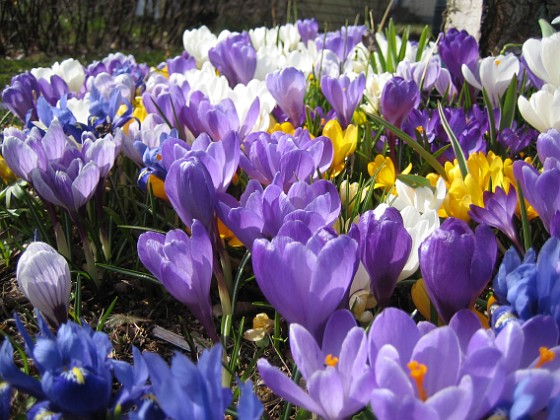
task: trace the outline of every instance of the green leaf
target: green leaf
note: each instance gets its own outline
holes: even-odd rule
[[[468,173],[468,168],[466,160],[461,147],[458,141],[445,116],[442,106],[440,102],[438,102],[438,111],[443,127],[449,138],[456,157],[457,157],[459,168],[464,179]]]
[[[152,275],[134,270],[124,268],[108,264],[96,263],[96,267],[123,275],[143,280],[145,280],[161,285],[161,283]]]
[[[414,61],[418,62],[421,61],[422,55],[425,48],[429,40],[431,34],[431,30],[429,26],[427,25],[426,25],[423,30],[419,39],[418,44],[416,56],[416,60]]]
[[[503,100],[501,105],[500,130],[511,127],[514,117],[517,104],[517,98],[518,94],[517,89],[518,84],[517,81],[517,76],[518,75],[514,74]]]
[[[548,37],[556,33],[556,31],[547,21],[543,19],[539,19],[538,22],[540,26],[543,38]]]
[[[433,156],[430,152],[423,148],[416,140],[411,137],[406,133],[382,118],[376,115],[370,115],[374,122],[382,126],[397,136],[401,140],[408,144],[408,146],[421,156],[436,172],[446,180],[447,180],[447,176],[443,167]]]
[[[430,181],[427,178],[416,175],[410,174],[401,174],[397,175],[397,179],[398,179],[404,183],[414,188],[421,187],[431,187]]]
[[[531,237],[531,231],[528,216],[527,209],[525,205],[524,195],[523,194],[519,180],[518,179],[516,184],[517,188],[517,192],[521,210],[521,217],[522,225],[523,239],[525,251],[527,251],[531,248],[532,244]]]
[[[115,306],[118,299],[118,296],[116,296],[111,303],[99,321],[97,326],[96,331],[102,331],[108,318],[114,309]]]
[[[489,143],[491,149],[495,150],[496,140],[496,125],[494,115],[494,111],[493,113],[494,108],[493,104],[486,90],[484,87],[482,91],[484,102],[486,107],[489,120],[489,124],[490,138]]]

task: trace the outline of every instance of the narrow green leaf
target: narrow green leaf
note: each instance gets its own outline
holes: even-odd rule
[[[466,160],[461,147],[457,139],[446,118],[442,107],[440,102],[438,102],[438,111],[443,127],[449,138],[456,157],[458,162],[459,168],[464,179],[468,173],[468,168]]]
[[[427,178],[411,174],[400,174],[398,175],[397,176],[397,180],[398,179],[404,183],[414,188],[421,187],[431,187],[430,181]]]
[[[506,128],[510,128],[512,124],[514,117],[517,104],[517,99],[518,95],[517,88],[518,90],[517,76],[515,73],[507,90],[501,105],[501,110],[500,123],[499,130],[501,131]]]
[[[401,140],[408,144],[408,146],[421,156],[436,172],[446,180],[447,180],[447,176],[443,167],[430,152],[423,148],[416,140],[411,137],[406,133],[382,118],[376,115],[370,115],[374,122],[382,126],[397,136]]]
[[[96,267],[106,270],[114,272],[122,275],[131,277],[152,282],[161,285],[161,283],[154,277],[146,273],[141,272],[112,265],[99,263],[96,263]]]
[[[111,303],[99,321],[97,326],[96,331],[102,331],[108,318],[114,309],[115,306],[118,299],[118,296],[116,296]]]
[[[496,130],[496,125],[494,115],[494,107],[490,97],[484,87],[482,91],[484,102],[486,107],[489,120],[489,124],[490,138],[489,143],[491,150],[495,150],[494,148],[496,144],[496,139],[497,135]]]
[[[422,55],[425,48],[429,40],[431,33],[430,27],[427,24],[422,31],[421,35],[419,39],[418,44],[416,56],[416,60],[415,61],[417,62],[421,61]]]
[[[556,33],[556,31],[547,21],[543,19],[539,19],[538,22],[540,26],[543,38],[548,37]]]
[[[401,45],[397,58],[397,63],[400,63],[405,58],[408,41],[409,36],[410,28],[408,25],[404,30],[403,34],[401,38]]]
[[[375,35],[373,37],[375,45],[376,48],[375,48],[381,69],[382,73],[387,71],[387,61],[382,50],[380,45]]]

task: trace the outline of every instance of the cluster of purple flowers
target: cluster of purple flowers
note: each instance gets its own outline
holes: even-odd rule
[[[411,418],[456,419],[484,418],[493,415],[503,415],[512,418],[534,417],[546,411],[550,419],[559,414],[560,393],[558,386],[559,360],[558,329],[551,317],[539,316],[522,325],[511,323],[497,335],[482,328],[477,317],[471,311],[460,311],[451,318],[448,326],[439,327],[427,322],[415,323],[406,312],[393,308],[387,308],[375,319],[367,333],[357,325],[349,311],[336,311],[329,319],[322,340],[318,340],[306,328],[294,323],[290,328],[290,346],[293,358],[306,383],[307,393],[264,359],[258,361],[259,371],[265,382],[273,391],[287,400],[326,419],[346,418],[369,405],[378,419]]]
[[[560,95],[546,61],[524,50],[526,63],[512,55],[480,59],[476,40],[464,31],[450,30],[432,47],[367,33],[363,25],[320,34],[315,20],[302,20],[293,25],[215,36],[206,30],[184,32],[185,53],[151,69],[119,53],[85,67],[75,60],[15,76],[2,94],[4,104],[25,126],[5,129],[0,140],[2,159],[18,178],[30,184],[46,206],[63,256],[57,208],[65,210],[83,242],[88,273],[95,280],[101,253],[88,242],[97,227],[106,263],[112,252],[101,222],[108,177],[118,172],[113,183],[132,177],[142,189],[161,200],[176,227],[164,233],[142,225],[135,250],[142,265],[198,320],[215,346],[202,354],[197,364],[177,353],[169,365],[160,356],[133,349],[134,365],[113,359],[107,334],[68,320],[71,273],[66,259],[44,242],[32,242],[18,262],[17,283],[38,312],[39,334],[32,338],[16,314],[15,321],[37,374],[22,371],[13,360],[14,344],[6,338],[0,350],[0,416],[8,416],[12,388],[36,398],[29,417],[223,418],[234,398],[222,363],[236,316],[234,309],[244,275],[254,278],[258,295],[288,324],[291,355],[305,382],[306,391],[263,358],[256,365],[265,384],[280,397],[325,419],[347,418],[367,408],[378,418],[460,418],[560,416],[560,265],[560,126],[526,109],[538,106],[539,98],[519,102],[520,119],[514,110],[518,95]],[[238,418],[258,418],[263,410],[250,382],[238,383],[241,393],[236,407]],[[448,187],[467,209],[462,220],[441,207]],[[477,168],[469,156],[499,154],[500,165]],[[232,249],[234,241],[247,250],[233,282]],[[405,295],[413,316],[392,306]],[[213,303],[219,295],[221,328],[217,330]],[[540,235],[531,248],[530,222]],[[377,47],[369,50],[362,41],[371,35]],[[523,246],[515,214],[522,214]],[[534,161],[515,158],[537,150]],[[486,312],[480,303],[494,293]],[[418,312],[431,322],[414,320]],[[415,277],[399,288],[398,280]],[[367,308],[371,318],[357,316]],[[120,164],[127,156],[133,165]]]

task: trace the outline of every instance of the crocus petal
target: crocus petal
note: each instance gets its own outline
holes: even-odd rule
[[[285,375],[277,368],[270,365],[266,359],[259,359],[257,363],[258,370],[261,377],[265,383],[274,393],[292,403],[302,407],[309,411],[316,413],[322,413],[323,411],[319,405],[295,383]]]

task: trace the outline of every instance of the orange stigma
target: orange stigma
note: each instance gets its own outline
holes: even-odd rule
[[[409,369],[411,378],[415,381],[417,387],[418,393],[419,398],[423,401],[427,401],[427,394],[423,386],[424,378],[427,372],[427,366],[418,362],[413,360],[406,365]]]
[[[424,133],[424,130],[422,126],[420,125],[416,127],[416,131],[421,135],[425,134]]]
[[[539,368],[543,366],[545,364],[555,359],[556,355],[553,351],[548,348],[543,346],[539,348],[539,359],[535,367],[535,368]]]
[[[497,59],[495,61],[496,66],[500,65],[501,64],[501,60]]]
[[[327,366],[336,367],[338,363],[339,360],[338,357],[331,355],[333,354],[328,354],[325,359],[325,363]]]

